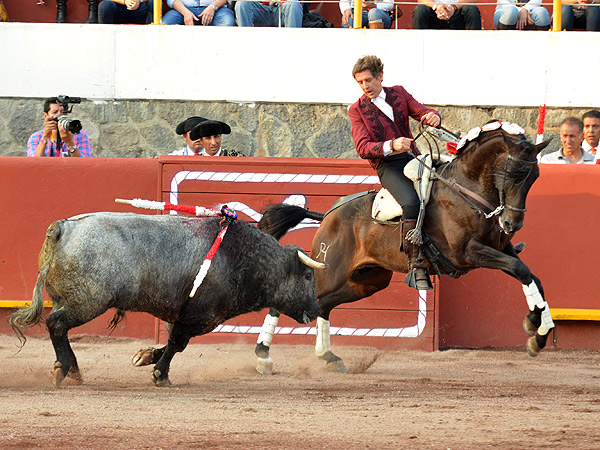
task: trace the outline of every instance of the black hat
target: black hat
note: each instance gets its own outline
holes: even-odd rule
[[[223,122],[211,120],[207,120],[197,124],[192,130],[190,134],[190,140],[196,140],[205,137],[223,134],[231,134],[231,129],[229,125]]]
[[[175,130],[178,135],[182,135],[191,130],[197,125],[202,122],[207,121],[205,118],[197,116],[192,116],[177,125],[176,130]]]

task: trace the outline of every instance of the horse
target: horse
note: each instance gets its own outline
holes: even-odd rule
[[[422,233],[423,249],[429,269],[456,278],[476,268],[500,269],[522,283],[529,309],[522,326],[529,337],[525,345],[530,356],[535,356],[545,347],[548,334],[554,326],[541,282],[517,256],[523,244],[511,245],[512,236],[523,226],[527,193],[539,175],[537,155],[549,144],[550,140],[535,145],[527,140],[521,127],[505,122],[494,121],[470,131],[458,145],[458,154],[452,161],[429,168],[432,174],[431,200],[427,203]],[[317,321],[316,356],[326,361],[328,370],[346,372],[343,360],[332,352],[329,334],[329,314],[336,306],[365,298],[389,286],[393,272],[407,273],[408,268],[406,255],[401,250],[401,220],[381,221],[372,218],[372,206],[376,193],[368,192],[345,201],[341,199],[325,214],[309,211],[301,207],[283,204],[267,205],[258,224],[260,229],[278,239],[306,218],[321,222],[312,242],[312,258],[327,264],[328,268],[316,273],[315,280],[321,310]],[[266,317],[255,349],[258,373],[272,374],[273,361],[269,353],[272,339],[279,315],[277,311],[271,310]]]

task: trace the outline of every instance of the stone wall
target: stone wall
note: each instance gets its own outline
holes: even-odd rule
[[[347,113],[347,104],[295,104],[130,100],[84,101],[73,106],[71,116],[80,120],[91,141],[95,157],[151,157],[181,148],[184,144],[182,138],[175,133],[175,127],[181,120],[194,115],[227,122],[232,127],[232,134],[223,136],[223,147],[237,150],[249,156],[356,158],[350,132],[351,128]],[[1,98],[0,103],[0,156],[25,156],[28,137],[43,127],[42,107],[44,99]],[[482,125],[492,118],[514,122],[522,126],[531,140],[535,141],[538,117],[538,108],[496,107],[433,106],[442,113],[444,127],[454,131],[467,132],[470,128]],[[571,115],[579,117],[588,109],[576,108],[549,108],[546,113],[544,137],[555,137],[544,153],[556,150],[560,145],[557,133],[562,119]],[[419,147],[427,148],[424,141],[418,140]]]

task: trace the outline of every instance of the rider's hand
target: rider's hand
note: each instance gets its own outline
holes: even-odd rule
[[[431,126],[435,128],[439,127],[441,123],[441,120],[439,116],[433,112],[430,112],[423,116],[421,120],[427,125]]]
[[[390,146],[391,150],[395,153],[403,153],[407,152],[411,150],[411,146],[413,139],[403,137],[399,137],[392,140]]]

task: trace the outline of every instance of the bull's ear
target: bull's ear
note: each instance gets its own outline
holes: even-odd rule
[[[545,140],[539,144],[537,144],[534,146],[536,150],[536,154],[538,154],[545,148],[549,145],[553,138],[552,137],[546,140]]]

